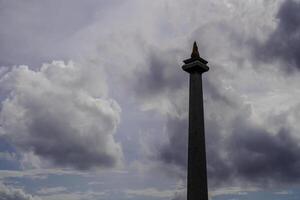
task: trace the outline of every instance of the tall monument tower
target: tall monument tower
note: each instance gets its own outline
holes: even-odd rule
[[[209,62],[200,57],[197,45],[195,41],[194,43],[191,58],[183,61],[185,63],[182,67],[182,69],[190,74],[190,79],[189,110],[189,123],[188,156],[188,164],[187,187],[187,200],[208,200],[207,177],[206,161],[205,140],[204,118],[203,101],[202,78],[202,74],[210,69],[206,64]]]

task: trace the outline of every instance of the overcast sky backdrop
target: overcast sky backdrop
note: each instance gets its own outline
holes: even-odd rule
[[[152,1],[138,0],[0,0],[0,200],[185,200],[186,190],[188,91],[188,74],[181,70],[182,61],[190,56],[193,40],[197,41],[201,56],[209,61],[210,71],[203,76],[208,168],[209,196],[213,200],[299,200],[300,194],[300,2],[296,0],[159,0]]]

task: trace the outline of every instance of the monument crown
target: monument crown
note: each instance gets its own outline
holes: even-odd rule
[[[191,58],[187,59],[183,61],[186,64],[182,66],[182,68],[183,70],[189,73],[198,72],[203,73],[209,70],[209,68],[206,64],[209,62],[202,58],[201,58],[199,53],[196,41],[195,41],[193,45],[193,49],[191,54]]]

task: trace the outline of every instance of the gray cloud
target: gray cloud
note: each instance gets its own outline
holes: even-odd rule
[[[178,63],[176,59],[178,56],[183,54],[183,52],[178,50],[160,51],[156,49],[150,47],[150,49],[146,57],[146,63],[145,70],[139,73],[136,80],[135,86],[136,94],[145,99],[150,98],[154,98],[166,92],[170,92],[171,93],[179,88],[183,86],[184,82],[184,78],[183,78],[181,69],[178,67]]]
[[[3,200],[38,200],[40,199],[32,196],[33,195],[26,194],[23,190],[19,189],[17,189],[0,184],[0,199]]]
[[[300,7],[300,2],[293,0],[285,0],[280,7],[276,17],[278,20],[277,28],[273,31],[265,42],[256,44],[254,49],[254,53],[256,57],[262,60],[269,62],[276,60],[281,60],[284,62],[282,66],[286,71],[290,71],[294,69],[300,70],[300,56],[299,58],[300,50],[300,15],[299,11]]]
[[[84,170],[96,167],[114,167],[121,163],[122,152],[121,147],[114,139],[114,134],[120,119],[120,109],[117,103],[113,100],[107,97],[103,80],[96,78],[90,71],[78,64],[70,63],[66,64],[62,62],[54,62],[50,64],[44,64],[39,71],[32,71],[25,66],[15,67],[14,69],[3,74],[0,79],[1,85],[1,90],[7,91],[8,95],[1,105],[0,119],[1,129],[1,134],[5,136],[21,153],[24,153],[23,162],[36,167],[48,161],[52,164],[65,167],[71,167]],[[41,159],[45,160],[45,162],[38,161]]]
[[[206,106],[206,139],[209,183],[212,188],[238,183],[242,185],[247,184],[270,186],[274,186],[299,183],[300,169],[299,171],[300,150],[299,145],[300,141],[292,134],[291,134],[287,124],[275,132],[268,131],[268,128],[250,119],[252,112],[247,104],[240,104],[230,96],[225,96],[218,91],[211,91],[212,87],[207,87],[211,89],[206,91],[205,96],[207,97]],[[167,127],[167,132],[169,136],[169,142],[162,147],[158,159],[170,167],[174,165],[178,166],[184,171],[186,170],[187,152],[187,134],[187,120],[168,120]],[[274,116],[278,121],[279,116]],[[179,177],[183,178],[181,172]],[[225,97],[227,100],[223,101]]]
[[[125,10],[107,9],[113,14],[103,17],[108,22],[85,27],[86,23],[91,21],[98,7],[93,3],[86,4],[88,13],[81,13],[82,4],[70,3],[70,10],[64,13],[66,5],[62,5],[52,21],[46,17],[52,18],[58,3],[48,3],[49,9],[37,7],[32,8],[33,17],[19,11],[29,9],[33,5],[19,6],[16,12],[12,12],[17,4],[6,10],[2,17],[3,23],[12,22],[5,27],[14,31],[7,33],[2,28],[0,32],[3,44],[0,59],[0,63],[36,63],[56,56],[65,57],[66,52],[79,51],[80,56],[91,58],[85,54],[86,49],[97,49],[96,55],[91,55],[107,64],[107,70],[112,72],[110,79],[116,79],[112,92],[118,93],[122,91],[126,96],[119,97],[128,100],[128,90],[133,90],[133,95],[146,109],[161,112],[166,121],[166,133],[168,138],[163,146],[159,146],[158,151],[154,158],[165,165],[163,169],[179,167],[183,173],[176,173],[181,178],[185,175],[186,165],[187,123],[187,94],[188,76],[180,68],[181,58],[185,53],[178,51],[178,46],[190,53],[186,41],[198,40],[201,54],[212,60],[213,66],[210,72],[204,76],[206,115],[209,184],[216,187],[223,184],[230,184],[235,181],[246,182],[264,182],[260,176],[269,182],[279,183],[282,179],[289,183],[294,182],[284,170],[290,168],[295,169],[296,162],[288,163],[286,168],[279,163],[279,158],[294,157],[293,153],[298,151],[294,144],[288,145],[285,149],[278,144],[283,131],[287,133],[288,140],[295,140],[290,127],[282,127],[281,131],[271,131],[250,120],[254,115],[245,101],[237,98],[246,94],[237,92],[237,85],[250,90],[256,95],[263,85],[259,81],[256,88],[247,86],[252,75],[262,76],[245,70],[252,61],[247,59],[245,52],[249,50],[246,43],[250,35],[267,25],[269,18],[260,14],[270,12],[263,4],[275,1],[246,1],[241,4],[239,0],[210,2],[193,0],[182,3],[166,2],[163,7],[159,2],[155,5],[130,1]],[[6,98],[2,105],[2,129],[13,144],[26,153],[24,160],[46,159],[59,166],[70,166],[80,169],[87,169],[93,166],[109,167],[120,159],[119,144],[115,142],[113,135],[119,118],[119,110],[104,93],[98,94],[98,86],[104,84],[89,82],[91,75],[77,77],[75,82],[60,78],[67,75],[67,79],[87,71],[92,71],[94,76],[91,81],[104,79],[97,70],[83,70],[68,77],[69,71],[63,71],[44,74],[38,71],[36,83],[41,84],[44,78],[53,84],[40,86],[45,92],[40,95],[35,94],[40,88],[29,84],[31,93],[27,91],[28,81],[36,79],[15,72],[14,79],[4,86],[5,81],[1,82],[0,94]],[[265,48],[280,35],[291,36],[294,30],[285,31],[280,24],[264,45],[259,46],[263,51],[256,50],[265,59],[277,56],[278,52],[266,53]],[[269,172],[267,167],[257,170],[260,165],[266,164],[265,160],[256,159],[257,150],[252,149],[253,143],[261,141],[262,146],[270,147],[259,151],[263,158],[269,158],[271,163],[278,164],[279,176],[274,169]],[[282,10],[278,17],[288,21],[288,12]],[[21,13],[21,17],[26,23],[15,24],[15,19],[20,17],[15,13]],[[248,157],[257,162],[243,161],[249,163],[245,167],[241,161]],[[145,45],[143,49],[150,49],[150,53],[141,51],[140,45]],[[288,62],[292,59],[279,55],[279,57]],[[78,124],[89,130],[87,135]],[[18,82],[23,83],[12,89],[5,89],[14,86]],[[42,17],[39,23],[35,21],[36,16]],[[261,74],[267,78],[273,73]],[[45,15],[36,14],[42,9]],[[156,43],[155,48],[146,45]],[[290,0],[282,5],[292,4]],[[205,8],[200,13],[198,8]],[[168,49],[164,52],[157,49]],[[127,86],[133,81],[133,86]],[[22,114],[25,108],[26,114]]]
[[[299,176],[299,161],[300,150],[298,146],[300,141],[294,136],[295,130],[291,131],[291,124],[287,123],[285,119],[286,115],[269,115],[262,121],[257,121],[253,119],[254,111],[250,104],[245,101],[235,89],[228,89],[225,83],[228,78],[231,79],[232,75],[230,71],[224,73],[222,65],[216,65],[212,70],[213,76],[204,75],[205,118],[206,132],[208,169],[209,183],[211,188],[217,188],[226,185],[245,184],[273,186],[292,184],[297,184]],[[185,179],[185,174],[187,162],[187,119],[186,106],[189,102],[186,94],[181,92],[188,89],[185,82],[183,73],[178,65],[178,73],[172,73],[167,76],[168,70],[174,70],[175,62],[165,62],[166,56],[151,56],[152,61],[147,62],[151,68],[150,72],[138,75],[144,81],[136,87],[142,86],[142,92],[137,89],[136,97],[151,104],[157,99],[164,99],[172,104],[168,113],[165,117],[166,120],[165,129],[168,139],[155,153],[155,159],[167,167],[161,168],[174,176]],[[156,105],[152,109],[164,109],[161,103]],[[270,128],[278,125],[276,121],[282,122],[277,129],[270,130]],[[295,118],[297,117],[297,112],[293,113],[289,110],[288,113]],[[151,80],[157,80],[158,84]],[[177,54],[173,54],[175,59]],[[178,168],[182,171],[178,173]]]
[[[298,183],[300,174],[299,165],[300,167],[300,155],[299,140],[293,136],[291,134],[288,129],[281,128],[275,135],[270,133],[261,127],[255,126],[250,126],[244,122],[238,120],[234,128],[233,133],[228,140],[229,157],[230,159],[231,165],[235,171],[233,171],[233,175],[241,178],[247,181],[261,183],[265,185],[271,185],[274,183],[281,185],[288,183]]]
[[[183,192],[181,191],[179,192],[175,192],[174,197],[170,200],[186,200],[187,199],[186,196],[186,191]]]
[[[0,31],[0,43],[2,44],[0,48],[0,65],[10,66],[24,64],[31,66],[37,67],[43,62],[49,62],[56,59],[69,59],[77,49],[73,45],[79,41],[73,41],[69,44],[69,39],[85,28],[89,26],[105,14],[108,6],[118,6],[118,1],[106,1],[88,0],[84,2],[76,0],[56,1],[42,1],[32,0],[24,2],[13,0],[11,1],[0,1],[0,8],[1,16],[0,23],[3,27]]]
[[[180,119],[172,117],[169,117],[166,126],[168,132],[169,138],[168,144],[167,144],[161,148],[159,153],[158,158],[159,159],[168,164],[172,165],[176,165],[180,167],[181,169],[186,170],[187,162],[187,144],[188,140],[187,135],[187,124],[188,124],[186,119]]]
[[[276,106],[274,102],[264,101],[269,103],[253,109],[257,102],[265,97],[271,99],[269,91],[278,89],[277,85],[267,79],[272,76],[279,77],[275,72],[265,69],[258,75],[254,69],[255,62],[249,55],[251,48],[249,40],[262,33],[264,28],[269,27],[269,20],[273,19],[271,15],[276,3],[263,1],[262,5],[257,6],[248,2],[248,7],[236,1],[232,1],[227,4],[216,4],[223,11],[224,6],[228,6],[228,14],[226,8],[222,16],[216,16],[210,21],[196,27],[190,32],[193,37],[199,40],[200,51],[201,55],[205,55],[213,61],[208,64],[212,65],[210,72],[204,75],[205,109],[209,183],[213,188],[225,185],[243,184],[262,185],[277,185],[298,183],[291,177],[299,177],[295,155],[299,154],[297,132],[295,125],[287,123],[283,115],[279,117],[262,111],[266,107]],[[134,97],[143,105],[149,109],[162,113],[166,121],[165,130],[157,130],[167,134],[167,139],[163,145],[159,144],[151,158],[166,166],[161,169],[168,170],[168,174],[173,171],[173,176],[184,178],[185,174],[187,157],[187,135],[188,75],[183,72],[180,67],[182,58],[186,53],[170,49],[179,49],[171,46],[164,46],[164,51],[159,51],[159,46],[147,53],[145,67],[136,73],[133,89]],[[295,25],[298,20],[285,27],[289,18],[298,19],[296,12],[287,17],[291,5],[299,5],[295,2],[287,1],[282,4],[277,15],[280,21],[275,31],[257,52],[261,50],[269,44],[276,43],[278,37],[287,36],[282,39],[287,39],[298,31]],[[279,161],[289,158],[288,162],[284,165]],[[258,150],[248,146],[257,143]],[[287,105],[288,113],[291,113],[291,106]],[[171,169],[180,168],[182,173]],[[269,170],[270,164],[274,166],[274,170]],[[260,54],[269,54],[264,49]],[[293,118],[297,118],[296,114],[291,114]],[[296,43],[298,38],[292,37]],[[280,120],[280,125],[274,122]],[[266,9],[271,13],[265,14]],[[272,45],[272,51],[276,49]],[[281,59],[287,59],[282,55]],[[266,79],[265,83],[260,79]],[[283,139],[282,144],[278,143]]]

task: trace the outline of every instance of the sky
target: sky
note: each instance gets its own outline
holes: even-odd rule
[[[190,57],[193,42],[197,40],[200,56],[207,60],[210,68],[203,78],[209,200],[296,200],[300,198],[300,102],[300,0],[158,0],[154,1],[138,0],[26,0],[0,0],[0,200],[186,200],[186,185],[188,122],[188,74],[181,69],[184,60]]]

